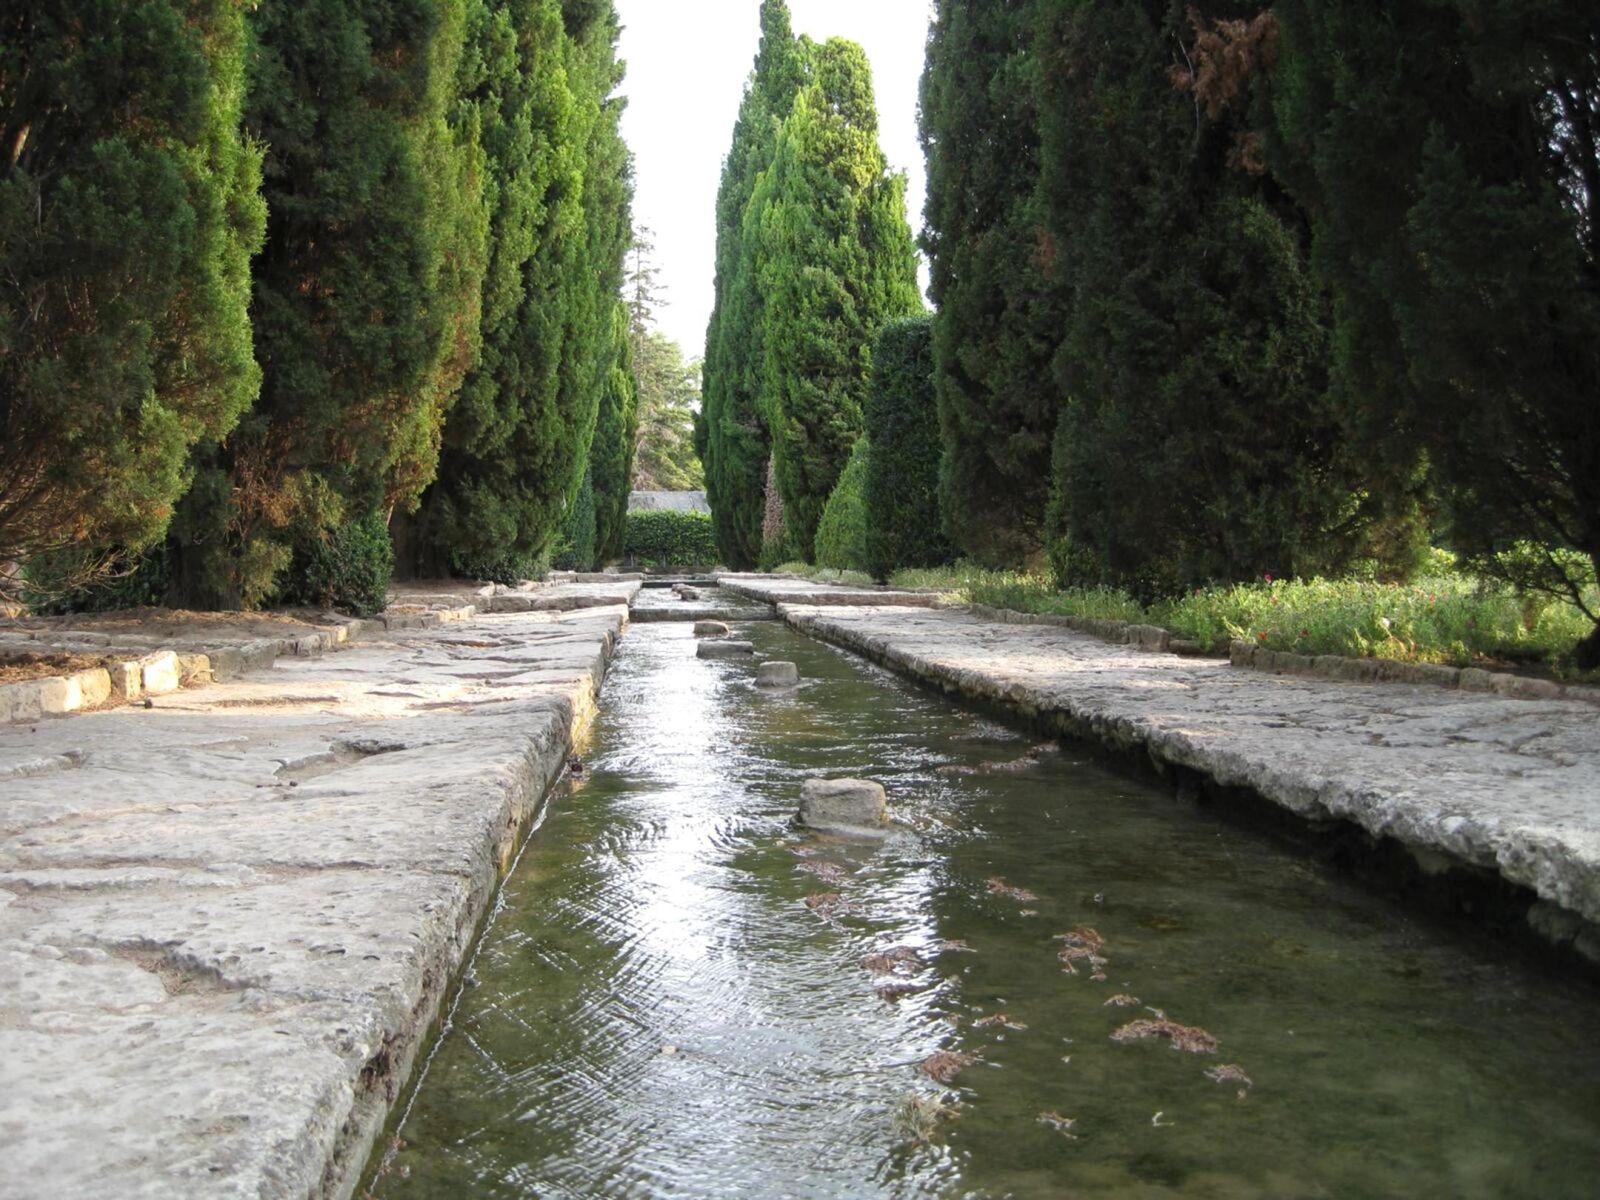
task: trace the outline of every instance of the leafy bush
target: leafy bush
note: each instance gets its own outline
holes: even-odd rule
[[[453,573],[460,578],[511,585],[530,580],[544,580],[551,566],[550,553],[547,551],[539,556],[510,554],[491,559],[476,559],[456,555],[452,560]]]
[[[313,537],[297,542],[289,571],[277,598],[278,604],[329,607],[364,617],[384,609],[394,564],[394,552],[383,513],[374,510],[319,537]]]
[[[626,556],[639,566],[706,566],[715,563],[718,558],[711,517],[708,513],[674,510],[634,510],[627,515]]]
[[[867,570],[867,525],[865,489],[872,450],[867,438],[863,437],[856,442],[849,459],[823,509],[816,532],[816,560],[819,567],[836,570]]]
[[[586,473],[578,494],[569,510],[552,557],[552,566],[562,570],[588,571],[594,569],[597,549],[597,515],[592,475]]]
[[[102,551],[75,547],[39,555],[27,562],[22,597],[32,612],[39,615],[111,611],[162,605],[170,583],[170,566],[164,541],[141,553],[124,550]],[[73,586],[75,579],[92,578],[93,582],[84,586]]]
[[[874,351],[873,370],[865,412],[866,434],[872,445],[864,490],[867,521],[865,567],[881,581],[897,568],[931,566],[949,560],[952,550],[943,532],[938,494],[941,444],[938,412],[933,387],[932,318],[916,317],[889,323],[880,333]]]

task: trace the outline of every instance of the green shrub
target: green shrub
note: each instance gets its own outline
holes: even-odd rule
[[[278,604],[329,607],[363,617],[384,609],[394,564],[394,552],[383,513],[374,510],[323,535],[309,537],[296,543],[290,568],[276,600]]]
[[[586,474],[578,494],[569,510],[552,557],[552,566],[562,570],[590,571],[594,569],[597,545],[597,512],[591,474]]]
[[[640,566],[709,566],[718,559],[711,514],[676,510],[635,510],[628,514],[626,541],[627,559]]]
[[[942,445],[933,382],[932,318],[916,317],[892,322],[881,331],[874,351],[873,370],[865,413],[866,435],[873,446],[866,473],[865,508],[869,516],[866,534],[866,569],[882,582],[897,568],[926,568],[948,561],[952,551],[942,527],[938,490]]]
[[[452,571],[457,578],[511,585],[530,580],[543,580],[551,568],[550,553],[546,552],[538,556],[511,553],[492,559],[479,559],[456,555],[452,559]]]
[[[849,459],[823,509],[816,531],[816,565],[824,569],[865,571],[867,566],[867,526],[865,489],[872,450],[868,439],[864,437],[856,442]]]
[[[124,550],[101,551],[75,547],[36,556],[27,563],[22,597],[34,614],[45,615],[112,611],[163,605],[170,581],[170,566],[164,541],[141,553]],[[92,578],[90,585],[74,586],[75,580]]]

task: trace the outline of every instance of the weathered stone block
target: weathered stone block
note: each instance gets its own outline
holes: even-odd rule
[[[47,715],[59,715],[73,711],[81,706],[81,692],[75,680],[64,677],[51,677],[30,682],[38,689],[40,710]]]
[[[112,664],[108,669],[112,693],[124,702],[131,702],[139,699],[143,695],[142,665],[136,661],[123,661]]]
[[[714,620],[704,620],[695,622],[693,632],[696,637],[718,638],[727,637],[731,630],[726,623]]]
[[[101,667],[76,673],[72,678],[79,690],[79,708],[93,707],[106,703],[112,696],[112,682],[109,672]]]
[[[755,650],[751,642],[717,639],[702,641],[697,647],[697,657],[704,659],[722,659],[750,657]]]
[[[1126,631],[1128,643],[1147,650],[1166,651],[1171,640],[1171,634],[1165,628],[1141,624],[1130,624]]]
[[[141,661],[143,693],[151,695],[163,694],[177,691],[181,685],[181,680],[176,653],[166,651],[147,656]]]
[[[795,686],[799,681],[799,673],[796,663],[784,661],[770,661],[760,664],[757,670],[756,682],[758,686],[773,688],[783,688]]]
[[[1495,677],[1494,673],[1478,668],[1463,668],[1460,673],[1459,687],[1465,691],[1486,692],[1493,691]]]
[[[184,687],[209,684],[213,681],[213,675],[210,657],[205,654],[195,654],[193,655],[182,655],[178,658],[180,681]]]
[[[1252,666],[1257,647],[1243,640],[1235,640],[1230,643],[1230,662],[1232,666],[1240,668],[1248,668]]]
[[[809,779],[802,786],[798,820],[806,827],[823,831],[873,834],[882,832],[887,828],[886,796],[883,787],[876,782],[851,779],[827,780]]]
[[[41,693],[36,680],[0,685],[0,723],[10,723],[37,720],[42,716]]]

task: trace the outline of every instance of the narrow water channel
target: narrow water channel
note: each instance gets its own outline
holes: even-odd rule
[[[512,875],[375,1194],[386,1197],[1476,1197],[1592,1197],[1600,1164],[1600,1052],[1593,987],[1547,977],[1366,892],[1354,883],[1068,749],[1028,757],[1035,741],[769,621],[741,627],[763,656],[796,660],[806,683],[787,695],[760,695],[748,665],[698,661],[687,625],[636,625],[625,637],[610,674],[584,780],[555,802]],[[806,775],[876,777],[909,831],[872,845],[800,836],[788,824]],[[1177,1039],[1216,1052],[1189,1052],[1164,1037],[1113,1039],[1133,1021],[1189,1026]],[[946,1085],[928,1075],[967,1062]]]

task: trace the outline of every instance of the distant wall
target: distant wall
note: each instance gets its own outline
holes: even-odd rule
[[[710,513],[705,491],[632,491],[629,500],[629,510],[672,510]]]

